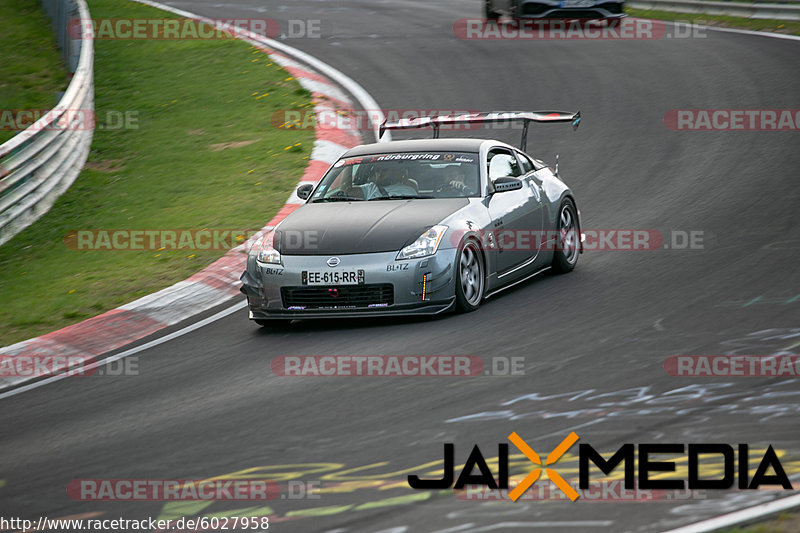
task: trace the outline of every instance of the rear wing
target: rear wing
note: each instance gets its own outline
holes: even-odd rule
[[[544,111],[533,111],[529,112],[491,112],[455,115],[429,116],[406,119],[402,119],[391,123],[385,122],[380,126],[379,139],[387,130],[414,129],[426,127],[432,127],[434,131],[434,138],[439,138],[439,128],[443,125],[496,123],[513,122],[522,122],[523,128],[520,149],[526,150],[528,125],[532,122],[546,123],[571,122],[574,130],[579,126],[581,118],[580,112]]]

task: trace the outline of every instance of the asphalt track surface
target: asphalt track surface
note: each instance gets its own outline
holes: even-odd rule
[[[660,531],[787,494],[774,491],[708,491],[706,498],[677,502],[462,501],[455,496],[407,489],[406,474],[435,471],[445,442],[456,443],[456,464],[462,464],[475,443],[490,457],[513,430],[545,456],[572,430],[598,450],[612,452],[625,442],[721,442],[784,449],[783,465],[796,481],[800,468],[800,388],[796,379],[756,378],[689,379],[668,376],[662,364],[669,355],[797,353],[800,333],[800,257],[798,176],[800,145],[796,132],[675,132],[665,127],[664,114],[672,108],[800,109],[799,42],[708,31],[703,38],[638,41],[467,41],[454,38],[451,25],[460,17],[480,17],[479,2],[297,1],[281,8],[280,2],[208,0],[169,4],[211,17],[262,17],[321,20],[322,38],[285,41],[331,64],[361,83],[385,109],[581,109],[585,120],[577,132],[562,126],[532,128],[528,150],[550,162],[560,153],[561,173],[577,195],[585,229],[647,229],[703,232],[703,249],[585,252],[571,275],[540,277],[488,301],[475,313],[432,319],[297,322],[283,329],[263,330],[248,321],[244,310],[138,355],[139,376],[68,379],[3,400],[0,412],[0,514],[32,518],[94,513],[103,518],[173,516],[264,511],[264,503],[214,503],[205,508],[153,502],[81,502],[68,499],[64,488],[74,478],[198,479],[248,470],[261,478],[322,484],[319,499],[269,501],[272,531],[594,531]],[[269,362],[279,355],[451,354],[525,358],[524,376],[459,378],[287,378],[274,375]],[[575,477],[575,460],[556,469],[566,477]],[[497,131],[498,137],[516,143],[518,131]],[[528,473],[523,460],[511,473]]]

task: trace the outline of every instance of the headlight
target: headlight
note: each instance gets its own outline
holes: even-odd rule
[[[257,260],[262,263],[281,264],[281,255],[272,245],[272,234],[269,234],[258,239],[250,250],[257,250]]]
[[[426,231],[413,243],[407,246],[400,251],[396,258],[396,260],[421,258],[435,254],[442,238],[448,227],[443,225],[438,225],[432,227]]]
[[[248,255],[254,252],[259,250],[262,244],[265,235],[261,235],[257,240],[252,243],[248,249]]]

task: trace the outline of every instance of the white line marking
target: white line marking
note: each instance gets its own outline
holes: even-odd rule
[[[758,505],[730,513],[682,527],[664,532],[665,533],[703,533],[734,525],[747,520],[755,519],[779,512],[796,506],[800,506],[800,494]]]
[[[695,27],[709,30],[730,33],[734,33],[767,37],[790,40],[796,40],[800,41],[800,36],[793,35],[759,31],[730,28],[726,28],[700,25],[695,25]]]
[[[449,528],[437,530],[430,533],[454,533],[461,532],[471,527],[474,527],[474,523],[469,523]]]
[[[682,26],[690,25],[694,28],[721,32],[768,37],[790,40],[800,40],[800,36],[770,32],[732,28],[727,28],[715,26],[710,26],[698,24],[688,21],[666,21],[661,19],[649,17],[641,17],[650,20],[657,20],[675,26],[679,24]],[[689,16],[693,13],[683,13],[675,11],[669,13],[684,14]]]
[[[143,351],[177,338],[205,326],[229,315],[247,306],[246,300],[241,300],[235,304],[213,315],[193,324],[187,326],[177,331],[144,344],[91,363],[84,366],[79,369],[84,372]],[[75,375],[77,369],[73,369],[72,371],[61,374],[32,383],[4,393],[0,393],[0,399],[16,395]]]
[[[787,351],[797,347],[800,346],[800,341],[797,342],[783,349],[785,351]]]
[[[465,530],[465,533],[475,533],[498,530],[503,531],[509,528],[542,528],[565,527],[607,527],[613,525],[615,521],[605,520],[596,520],[594,521],[550,521],[528,522],[504,522],[486,526],[479,527],[474,529]]]

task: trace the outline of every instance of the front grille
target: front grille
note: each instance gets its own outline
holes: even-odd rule
[[[590,9],[574,9],[570,8],[568,9],[559,9],[552,12],[547,15],[547,18],[570,19],[600,19],[604,16],[598,11]]]
[[[392,284],[367,284],[363,285],[351,285],[331,287],[323,286],[281,287],[281,295],[284,308],[289,309],[344,309],[378,307],[385,307],[394,303],[394,292]]]
[[[580,19],[595,19],[602,18],[601,13],[593,8],[559,8],[547,14],[547,18]],[[522,16],[539,16],[546,12],[552,10],[553,6],[545,4],[527,3],[522,6]],[[621,13],[622,3],[606,3],[601,6],[595,6],[605,8],[611,13]]]

